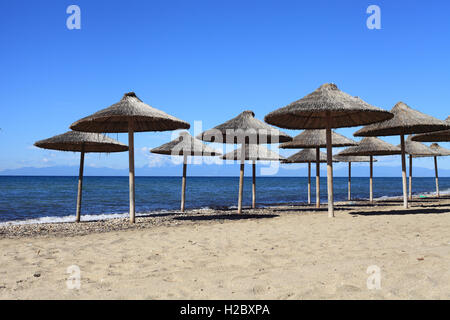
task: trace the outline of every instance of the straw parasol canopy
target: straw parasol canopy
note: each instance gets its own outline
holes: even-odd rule
[[[307,148],[300,151],[292,155],[286,159],[281,162],[286,164],[291,163],[308,163],[308,204],[311,204],[311,163],[315,162],[316,166],[316,207],[319,208],[320,206],[320,163],[325,163],[327,162],[326,158],[326,154],[321,152],[319,148],[315,150]]]
[[[134,175],[134,132],[153,131],[163,131],[181,129],[190,129],[189,123],[172,116],[145,103],[137,97],[133,91],[125,94],[119,102],[114,104],[91,115],[74,122],[70,127],[73,130],[87,132],[128,132],[129,158],[130,218],[131,223],[135,223],[135,198]]]
[[[292,141],[292,137],[281,131],[255,118],[255,114],[252,110],[247,110],[238,115],[238,116],[200,134],[198,138],[204,141],[209,142],[237,144],[267,144],[287,142]]]
[[[439,155],[429,147],[420,142],[412,141],[411,138],[413,136],[409,136],[406,141],[405,144],[405,151],[409,156],[409,199],[412,200],[412,179],[413,157],[431,157]]]
[[[435,174],[436,190],[436,194],[439,199],[440,196],[439,186],[438,169],[438,164],[437,157],[440,156],[450,156],[450,150],[442,147],[436,143],[433,143],[429,148],[438,154],[434,156]]]
[[[186,122],[148,105],[138,98],[134,92],[124,93],[123,98],[118,102],[91,115],[74,122],[70,127],[72,130],[88,132],[97,132],[124,133],[129,132],[130,121],[133,121],[133,132],[158,131],[168,131],[180,129],[189,129],[190,125]]]
[[[439,131],[421,134],[416,135],[412,137],[413,142],[414,141],[427,142],[450,142],[450,130],[441,130],[443,131]],[[450,115],[445,121],[446,123],[450,124]]]
[[[162,154],[166,155],[189,156],[217,156],[222,153],[206,145],[200,140],[192,136],[186,131],[180,133],[179,137],[172,141],[150,150],[151,153]]]
[[[401,149],[378,138],[374,137],[366,137],[360,141],[358,145],[354,147],[350,147],[340,152],[337,156],[339,158],[347,156],[369,156],[370,168],[370,202],[373,203],[373,156],[379,156],[394,155],[401,154]]]
[[[247,145],[243,144],[241,148],[228,153],[222,156],[222,159],[227,160],[240,160],[241,162],[240,180],[239,189],[239,197],[238,201],[239,205],[239,213],[241,213],[242,207],[243,174],[243,168],[245,160],[252,161],[252,208],[256,208],[256,161],[280,161],[284,159],[282,156],[266,148],[261,145],[255,144],[249,144]]]
[[[331,129],[336,128],[357,126],[374,123],[390,119],[394,116],[386,111],[368,104],[359,98],[347,94],[339,90],[335,84],[325,84],[303,98],[292,103],[287,106],[274,111],[265,116],[265,122],[282,128],[293,129],[326,129],[327,151],[327,173],[328,195],[328,217],[334,217],[333,179],[332,164],[332,138]]]
[[[303,98],[270,113],[265,118],[266,122],[282,128],[291,129],[322,129],[326,128],[328,119],[331,128],[351,127],[375,123],[392,118],[392,116],[389,112],[373,106],[356,97],[350,95],[339,90],[335,84],[327,83],[317,89]]]
[[[40,148],[64,151],[91,153],[104,153],[121,152],[129,150],[127,146],[113,139],[101,134],[95,133],[78,132],[74,131],[68,131],[68,132],[46,139],[35,142],[34,145]]]
[[[348,201],[352,201],[351,192],[351,175],[352,177],[351,169],[352,165],[351,167],[352,162],[356,162],[360,163],[362,162],[366,162],[370,163],[370,157],[368,156],[341,156],[337,155],[333,157],[338,162],[347,162],[348,164]],[[378,161],[376,159],[372,159],[373,163]]]
[[[294,154],[282,161],[282,163],[311,163],[316,162],[317,159],[315,150],[311,149],[304,149]],[[327,161],[326,154],[322,152],[321,151],[319,155],[320,163],[326,163]]]
[[[258,144],[271,144],[291,141],[292,137],[281,131],[255,118],[255,115],[253,111],[248,110],[243,112],[236,117],[200,134],[198,138],[204,141],[217,143],[240,144],[241,148],[245,150],[248,146]],[[239,152],[242,157],[241,161],[240,170],[238,208],[238,213],[242,213],[242,206],[244,174],[244,156],[249,152]],[[256,170],[256,160],[253,160],[252,168],[253,172],[253,186],[252,184],[253,196],[252,207],[256,208],[256,180],[255,176]]]
[[[360,163],[365,162],[370,162],[370,157],[368,156],[349,156],[339,155],[339,154],[333,157],[333,159],[337,161],[335,162],[345,162],[349,163],[356,162]],[[374,159],[373,161],[376,162],[378,161]]]
[[[279,161],[285,159],[285,158],[278,154],[260,145],[255,144],[245,145],[245,151],[244,160],[253,161]],[[222,160],[241,160],[243,155],[242,152],[243,148],[239,148],[228,153],[222,156]]]
[[[438,144],[437,143],[433,143],[432,145],[431,143],[430,149],[437,153],[437,156],[450,156],[450,150],[442,147]]]
[[[336,155],[336,157],[340,158],[344,156],[376,156],[397,155],[401,154],[401,149],[398,147],[388,143],[376,137],[366,137],[359,142],[357,146],[347,148]]]
[[[405,135],[422,133],[450,129],[450,124],[415,110],[402,102],[398,102],[390,112],[395,115],[393,118],[387,121],[380,123],[369,125],[357,131],[354,135],[357,136],[383,136],[400,135],[402,155],[402,180],[403,186],[404,208],[408,208],[408,200],[406,182],[406,172],[405,141],[404,137]]]
[[[410,136],[406,139],[405,144],[405,153],[413,157],[429,157],[437,155],[437,153],[429,147],[422,143],[414,141],[411,140],[411,136]],[[397,147],[401,147],[400,145]]]
[[[304,131],[298,135],[294,137],[292,141],[284,143],[282,143],[279,147],[283,149],[289,149],[312,148],[326,148],[326,130],[320,129],[312,130],[314,129],[304,130]],[[337,133],[332,130],[332,147],[342,147],[353,146],[357,145],[357,142],[342,135]]]
[[[186,183],[187,161],[187,156],[217,156],[222,154],[220,152],[206,145],[201,141],[193,137],[187,132],[181,132],[179,137],[168,143],[164,144],[159,147],[155,148],[149,151],[152,153],[176,156],[183,156],[183,167],[182,184],[181,207],[181,212],[185,212],[185,199]]]
[[[129,150],[127,146],[119,142],[104,135],[96,133],[90,133],[69,131],[63,134],[57,135],[53,137],[35,142],[34,145],[40,148],[64,151],[81,152],[80,159],[77,200],[76,217],[76,222],[80,222],[81,212],[82,188],[83,179],[84,159],[85,153],[91,153],[93,152],[100,153],[121,152]]]

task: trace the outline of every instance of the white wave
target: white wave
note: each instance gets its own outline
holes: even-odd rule
[[[40,224],[60,223],[75,222],[75,215],[70,215],[68,216],[48,216],[30,219],[20,220],[13,220],[0,223],[0,227],[3,226],[17,225]],[[81,215],[81,221],[90,221],[105,220],[123,218],[128,218],[130,213],[127,212],[123,213],[108,214],[86,215]],[[153,211],[155,212],[136,213],[136,217],[143,216],[151,214],[156,214],[168,212],[169,211]]]

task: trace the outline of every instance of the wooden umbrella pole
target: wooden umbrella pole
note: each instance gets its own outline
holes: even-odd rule
[[[85,154],[84,149],[84,143],[82,146],[80,157],[80,165],[79,170],[78,187],[77,200],[76,215],[76,222],[80,222],[81,212],[82,192],[83,179],[84,161]]]
[[[351,162],[349,162],[348,165],[348,201],[351,201]]]
[[[413,160],[412,155],[409,155],[409,199],[411,202],[412,198],[412,170]]]
[[[244,175],[245,155],[245,143],[243,143],[241,149],[241,156],[240,173],[239,188],[238,207],[238,212],[239,214],[242,213],[242,207],[243,189]]]
[[[440,196],[439,186],[438,169],[437,156],[434,156],[435,173],[436,185],[436,192],[438,199]]]
[[[316,208],[320,208],[320,149],[318,146],[316,149]]]
[[[404,208],[407,209],[408,207],[407,187],[406,169],[406,165],[405,146],[405,139],[404,135],[400,135],[401,141],[401,151],[402,171],[402,184],[403,192]]]
[[[373,203],[373,156],[370,156],[370,203],[374,204]]]
[[[134,124],[132,119],[129,120],[128,134],[129,156],[129,200],[130,204],[129,205],[130,223],[135,223],[135,181],[134,158]]]
[[[308,162],[308,203],[310,206],[311,202],[311,162]]]
[[[252,167],[252,203],[252,208],[255,209],[256,207],[256,164],[255,160],[253,160]]]
[[[327,114],[326,141],[327,143],[327,177],[328,199],[328,217],[334,217],[334,206],[333,185],[333,173],[332,150],[332,144],[331,121],[331,116],[329,112]]]
[[[184,153],[183,158],[183,169],[182,186],[181,205],[181,212],[184,212],[185,210],[185,199],[186,181],[187,162],[187,154]]]

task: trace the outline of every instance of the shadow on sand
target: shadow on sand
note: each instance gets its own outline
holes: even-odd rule
[[[404,215],[427,214],[441,214],[450,212],[450,208],[444,208],[440,209],[421,207],[423,208],[416,208],[412,207],[414,208],[404,209],[384,211],[356,211],[350,212],[350,215],[354,216],[358,215],[365,216],[390,215]]]
[[[273,214],[220,214],[218,215],[203,215],[187,216],[183,216],[175,217],[174,220],[185,220],[198,221],[219,220],[231,220],[254,219],[261,219],[279,217],[279,215]]]
[[[275,212],[324,212],[328,211],[328,208],[326,207],[317,208],[315,207],[296,207],[298,208],[274,209],[272,210]],[[342,210],[351,210],[351,208],[338,206],[335,205],[334,207],[335,211]]]

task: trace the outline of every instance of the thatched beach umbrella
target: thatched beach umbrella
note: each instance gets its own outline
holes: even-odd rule
[[[311,163],[316,163],[316,199],[320,193],[318,188],[320,176],[320,163],[325,163],[327,162],[325,153],[321,152],[319,148],[316,148],[316,150],[310,149],[305,149],[298,152],[294,154],[282,161],[282,163],[286,164],[291,163],[308,163],[308,204],[311,204]],[[320,206],[320,200],[315,202]]]
[[[405,142],[405,153],[409,155],[409,199],[412,200],[412,187],[413,157],[432,157],[437,156],[437,153],[427,146],[422,143],[414,141],[411,140],[411,136],[409,136]]]
[[[438,143],[433,143],[430,147],[433,151],[437,153],[438,154],[434,156],[435,174],[436,188],[436,194],[438,198],[440,197],[439,184],[438,172],[438,168],[437,157],[440,156],[450,156],[450,150],[442,147],[437,144]]]
[[[444,130],[440,131],[414,135],[411,139],[412,141],[429,142],[450,142],[450,130]],[[432,150],[437,152],[439,154],[436,156],[434,156],[435,171],[436,187],[436,191],[437,197],[440,197],[439,186],[438,171],[437,156],[448,156],[448,150],[439,146],[439,145],[435,143],[430,146]],[[445,121],[445,122],[450,124],[450,115]]]
[[[311,130],[306,130],[294,137],[292,141],[281,144],[279,148],[289,149],[315,148],[316,152],[316,207],[319,208],[320,206],[320,164],[319,160],[320,148],[326,148],[326,130],[322,129],[317,130],[313,130],[309,129]],[[354,146],[358,144],[354,141],[349,139],[342,135],[337,133],[332,130],[332,147],[341,147]],[[310,170],[311,162],[308,162],[309,171]]]
[[[34,145],[40,148],[64,151],[80,152],[80,160],[78,184],[76,215],[76,222],[80,222],[81,210],[83,175],[85,153],[104,153],[121,152],[129,150],[127,146],[119,142],[104,135],[96,133],[89,133],[69,131],[63,134],[57,135],[53,137],[35,142]]]
[[[345,156],[369,156],[370,168],[370,202],[373,203],[373,156],[379,156],[394,155],[401,154],[401,149],[378,138],[374,137],[368,137],[363,139],[359,142],[357,146],[348,148],[342,151],[337,155],[339,158]]]
[[[420,112],[411,108],[403,102],[398,102],[390,112],[395,115],[392,119],[379,123],[369,125],[357,131],[354,135],[367,137],[370,136],[388,136],[399,135],[401,143],[402,173],[404,208],[408,208],[408,201],[406,179],[405,137],[405,135],[430,132],[440,130],[450,129],[450,124]]]
[[[187,162],[189,156],[218,156],[223,154],[206,145],[201,141],[193,137],[187,132],[181,132],[179,137],[172,141],[149,151],[153,153],[176,156],[183,156],[183,170],[182,183],[181,206],[181,212],[185,212],[185,198],[186,180]]]
[[[236,117],[224,123],[202,133],[197,137],[200,139],[207,142],[234,144],[240,144],[242,149],[246,150],[246,146],[258,144],[271,144],[291,141],[292,137],[281,131],[268,125],[265,123],[255,118],[254,112],[249,110],[243,112]],[[242,157],[241,161],[240,170],[239,195],[238,200],[238,213],[242,213],[243,180],[244,176],[244,166],[245,158],[243,157],[248,151],[240,153]],[[255,174],[256,168],[255,161],[253,161],[253,171]],[[255,190],[255,185],[252,186]]]
[[[325,84],[303,98],[268,114],[265,118],[266,122],[282,128],[293,129],[326,129],[327,151],[327,173],[328,195],[328,216],[333,218],[334,214],[333,183],[332,160],[332,137],[331,132],[332,128],[351,127],[374,123],[386,120],[392,118],[392,114],[379,108],[373,106],[356,97],[347,94],[339,90],[335,84]]]
[[[351,201],[351,176],[352,176],[351,172],[351,168],[352,168],[351,164],[355,162],[360,163],[365,162],[369,163],[371,159],[370,157],[366,156],[341,156],[337,155],[333,158],[339,162],[347,162],[348,164],[348,201]],[[378,161],[372,158],[372,159],[373,163],[374,162]]]
[[[190,129],[190,124],[172,116],[145,103],[138,98],[134,92],[130,92],[125,94],[119,102],[114,104],[91,115],[74,122],[70,127],[73,130],[87,132],[91,132],[128,133],[129,155],[129,178],[130,200],[130,222],[135,223],[135,211],[134,156],[134,132],[155,131],[167,131],[179,129]]]
[[[420,134],[414,135],[411,139],[413,140],[411,141],[426,142],[450,142],[450,130],[440,130],[442,131],[438,131]],[[445,121],[446,123],[450,124],[450,115]]]
[[[237,149],[232,151],[222,156],[222,160],[232,160],[236,161],[240,159],[242,167],[242,161],[252,161],[252,208],[256,208],[256,161],[280,161],[284,159],[282,156],[260,145],[256,144],[249,144]],[[243,186],[243,183],[240,183],[240,191]],[[243,170],[241,170],[241,174],[243,174]],[[242,200],[242,196],[239,198]],[[242,207],[242,203],[241,201],[241,209]]]

